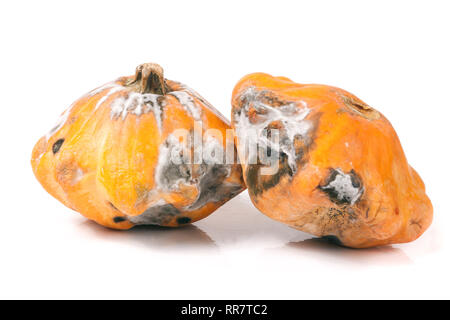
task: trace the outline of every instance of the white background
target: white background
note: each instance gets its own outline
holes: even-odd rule
[[[128,1],[2,1],[0,5],[1,169],[0,298],[275,298],[450,298],[449,222],[450,218],[449,152],[450,80],[450,9],[448,1],[223,1]],[[209,217],[189,227],[171,230],[146,227],[123,232],[106,229],[86,220],[48,195],[33,176],[29,161],[33,145],[53,124],[63,110],[82,94],[119,76],[133,74],[137,64],[155,61],[165,67],[166,77],[189,84],[229,118],[231,92],[234,85],[245,74],[258,71],[286,76],[300,83],[323,83],[347,89],[386,115],[396,129],[410,163],[421,175],[434,206],[435,218],[431,228],[414,243],[363,250],[350,250],[312,240],[310,236],[268,219],[251,205],[246,192],[226,204]]]

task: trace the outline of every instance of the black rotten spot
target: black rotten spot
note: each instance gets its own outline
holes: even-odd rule
[[[321,240],[322,238],[325,241],[335,245],[342,246],[342,243],[338,237],[334,235],[325,235],[327,236],[322,236]]]
[[[66,139],[62,138],[60,139],[59,139],[53,144],[52,149],[53,153],[56,154],[60,149],[65,140]]]
[[[180,224],[187,224],[191,222],[191,218],[187,217],[181,217],[177,218],[177,223]]]
[[[117,216],[113,218],[113,220],[115,223],[119,223],[127,220],[126,218],[119,216]]]

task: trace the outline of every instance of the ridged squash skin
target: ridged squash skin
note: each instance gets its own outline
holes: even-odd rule
[[[396,133],[388,120],[379,112],[348,92],[331,86],[311,84],[298,84],[285,77],[275,77],[261,72],[244,76],[235,86],[232,97],[232,126],[235,132],[239,157],[243,168],[244,177],[252,202],[261,212],[278,221],[319,237],[327,237],[347,247],[362,248],[413,241],[427,229],[432,220],[432,205],[425,192],[425,186],[418,174],[408,163]],[[279,129],[279,146],[273,145],[272,154],[278,154],[278,170],[273,174],[263,173],[263,169],[268,167],[267,163],[251,162],[244,143],[250,141],[250,130]],[[259,146],[268,144],[266,137],[259,132],[254,140]]]
[[[45,136],[40,139],[33,149],[31,163],[35,176],[49,193],[68,207],[104,226],[117,229],[127,229],[140,224],[151,224],[175,227],[196,221],[207,216],[227,201],[245,189],[239,164],[223,164],[202,160],[197,163],[186,161],[176,164],[169,161],[169,154],[192,148],[188,141],[195,135],[200,136],[206,146],[225,148],[226,129],[230,129],[229,122],[204,99],[191,89],[177,82],[164,79],[161,67],[155,64],[144,64],[138,67],[134,76],[121,77],[88,93],[77,100],[63,113],[57,125]],[[208,129],[214,129],[223,134],[224,139],[204,135]],[[189,134],[184,140],[173,133],[184,128]]]

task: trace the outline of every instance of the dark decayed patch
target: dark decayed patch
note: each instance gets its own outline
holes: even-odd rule
[[[160,178],[163,185],[169,188],[176,185],[181,182],[184,183],[188,183],[191,179],[191,174],[190,166],[186,164],[176,164],[171,161],[167,161],[167,162],[162,169],[162,173]]]
[[[195,210],[202,207],[209,202],[220,202],[224,200],[232,198],[242,190],[242,186],[238,184],[226,183],[225,180],[228,176],[231,169],[229,165],[216,164],[210,165],[206,164],[202,164],[205,173],[202,175],[198,184],[199,195],[194,203],[187,208],[190,210]]]
[[[60,138],[62,139],[59,139],[53,144],[52,148],[53,154],[56,154],[60,149],[65,140],[64,138]]]
[[[342,243],[338,237],[334,235],[326,235],[328,236],[323,236],[322,239],[326,241],[335,245],[342,246]]]
[[[187,224],[191,222],[191,218],[187,217],[180,217],[178,218],[177,219],[177,223],[181,225],[182,224]]]
[[[279,167],[278,171],[273,175],[261,175],[260,170],[263,166],[260,164],[252,164],[247,166],[246,176],[248,189],[252,196],[256,196],[271,188],[276,186],[284,176],[289,176],[290,178],[293,174],[292,170],[288,164],[288,158],[285,153],[281,152],[280,154]]]
[[[123,222],[127,220],[126,218],[119,216],[117,216],[113,218],[113,220],[116,224],[117,223]]]
[[[355,188],[361,188],[362,184],[360,177],[356,174],[356,172],[352,169],[350,173],[351,174],[351,178],[352,184]]]
[[[164,225],[168,223],[172,218],[181,213],[178,209],[171,204],[166,204],[162,205],[156,205],[148,208],[141,214],[137,216],[130,216],[129,221],[137,225]]]

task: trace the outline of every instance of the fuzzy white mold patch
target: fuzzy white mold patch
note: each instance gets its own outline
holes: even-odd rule
[[[97,110],[109,97],[115,93],[119,92],[125,89],[123,88],[125,87],[118,85],[115,86],[110,88],[109,88],[107,93],[101,98],[97,102],[95,107],[94,110]]]
[[[320,187],[323,191],[327,192],[330,198],[336,202],[341,203],[347,203],[352,205],[358,201],[363,193],[364,189],[360,180],[354,172],[344,173],[340,168],[333,170],[328,183],[324,186]]]
[[[206,135],[203,140],[202,155],[202,162],[203,162],[209,165],[216,164],[223,164],[224,162],[224,149],[222,145],[217,139],[210,135]]]
[[[110,115],[112,119],[120,119],[125,120],[128,114],[133,114],[139,117],[143,114],[153,112],[159,129],[160,131],[162,127],[162,109],[165,104],[164,96],[156,94],[146,93],[148,94],[143,94],[136,92],[129,92],[126,96],[117,98],[110,104],[111,110]]]
[[[160,147],[158,161],[155,171],[155,175],[157,187],[165,192],[177,190],[179,188],[179,184],[192,184],[191,175],[192,165],[187,164],[189,161],[183,158],[189,151],[186,146],[181,143],[174,135],[169,135],[165,142]]]
[[[174,96],[180,103],[185,109],[194,119],[195,120],[201,120],[201,109],[196,103],[192,96],[185,91],[172,91],[167,94]]]
[[[267,91],[258,91],[254,87],[250,87],[240,95],[240,99],[243,104],[239,113],[235,114],[235,122],[236,132],[242,146],[248,147],[255,146],[262,148],[269,148],[275,151],[282,152],[288,156],[288,165],[294,173],[297,169],[296,160],[297,156],[295,151],[294,142],[297,137],[305,139],[312,126],[311,122],[305,119],[310,111],[305,102],[287,102],[275,108],[264,102],[266,98]],[[276,123],[281,124],[280,131],[279,144],[268,138],[266,131],[271,123]],[[251,108],[257,113],[257,120],[251,122],[249,114]]]
[[[198,100],[200,101],[211,111],[225,123],[230,126],[230,123],[228,119],[220,112],[213,106],[204,98],[197,92],[191,88],[185,85],[181,84],[180,84],[186,92],[193,96]]]
[[[98,108],[114,93],[124,89],[124,87],[114,82],[110,82],[99,87],[85,94],[80,98],[77,101],[86,97],[91,97],[106,90],[109,90],[107,94],[98,101],[94,109],[94,112]],[[76,103],[75,101],[69,108],[64,111],[58,119],[56,123],[53,127],[45,136],[47,141],[58,131],[64,126],[67,121],[71,111]]]

